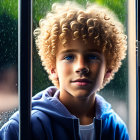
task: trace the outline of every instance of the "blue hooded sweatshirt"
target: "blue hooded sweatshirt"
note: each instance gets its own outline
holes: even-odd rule
[[[53,86],[54,87],[50,87],[34,96],[32,102],[32,107],[31,126],[32,139],[35,140],[80,140],[79,125],[80,125],[79,120],[76,116],[72,115],[63,104],[59,101],[58,97],[59,95],[59,90],[58,90]],[[102,97],[97,94],[96,95],[95,101],[96,109],[96,114],[94,122],[95,124],[96,140],[129,140],[129,138],[126,126],[124,123],[116,113],[111,109],[111,105],[105,101]],[[4,126],[1,128],[0,133],[0,140],[18,140],[19,136],[19,114],[17,111]]]

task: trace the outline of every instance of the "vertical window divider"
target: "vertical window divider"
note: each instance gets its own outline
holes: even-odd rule
[[[22,140],[31,140],[31,124],[30,120],[31,116],[31,106],[32,88],[32,0],[19,0],[18,5],[19,9],[18,10],[18,84],[19,102],[19,139]]]
[[[137,91],[136,87],[137,83],[136,78],[136,0],[128,0],[128,63],[128,77],[129,75],[128,82],[128,88],[129,94],[128,92],[129,110],[129,130],[130,140],[133,139],[135,140],[136,138],[136,95]]]
[[[136,87],[137,91],[137,95],[136,100],[137,98],[136,102],[137,112],[136,116],[137,114],[136,119],[136,129],[137,127],[136,134],[136,139],[139,140],[139,115],[140,109],[139,111],[140,107],[140,103],[139,105],[140,98],[139,100],[140,96],[140,26],[139,28],[140,20],[140,13],[139,15],[140,11],[140,2],[137,0],[136,1],[136,44],[137,42],[136,47],[136,57],[137,61],[136,59],[137,63],[136,69],[137,71],[137,77],[136,75],[137,79],[137,83]]]

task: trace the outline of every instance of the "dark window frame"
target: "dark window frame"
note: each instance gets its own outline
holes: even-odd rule
[[[19,7],[18,12],[19,10],[18,25],[18,84],[19,102],[19,113],[20,111],[19,120],[19,139],[22,140],[30,140],[31,138],[31,124],[30,120],[31,116],[31,105],[32,87],[32,0],[19,0]]]

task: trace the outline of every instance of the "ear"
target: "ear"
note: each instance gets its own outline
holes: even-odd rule
[[[57,70],[54,68],[52,68],[51,71],[51,77],[54,79],[58,79],[58,77]]]
[[[104,79],[109,78],[112,72],[112,70],[107,70],[105,74]]]

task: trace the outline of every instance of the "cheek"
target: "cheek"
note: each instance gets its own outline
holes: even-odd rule
[[[99,69],[99,75],[98,73],[99,77],[100,80],[99,80],[101,83],[102,85],[104,78],[105,72],[105,68],[102,64]]]
[[[98,63],[96,65],[95,63],[92,67],[92,70],[93,74],[97,80],[98,78],[99,82],[101,80],[104,78],[104,73],[105,71],[104,66]]]
[[[98,74],[100,71],[100,65],[98,63],[94,63],[91,68],[93,73]]]
[[[58,72],[58,76],[60,77],[64,77],[65,79],[67,75],[67,78],[71,73],[72,72],[72,68],[70,64],[62,63],[61,62],[58,66],[57,70]]]
[[[72,67],[70,65],[66,64],[64,65],[63,66],[62,71],[66,76],[67,74],[67,76],[71,74],[72,70]]]

